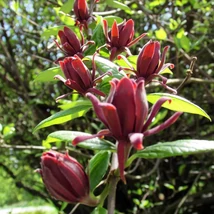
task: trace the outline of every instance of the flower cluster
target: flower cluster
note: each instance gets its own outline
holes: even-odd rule
[[[96,48],[99,50],[104,47],[108,49],[109,53],[109,60],[100,61],[102,71],[96,69],[96,57],[97,51],[89,54],[93,65],[89,67],[84,61],[85,51],[89,44],[96,44],[96,41],[92,41],[84,42],[84,34],[89,28],[89,24],[94,18],[89,11],[86,0],[75,0],[73,8],[76,19],[76,25],[80,31],[81,37],[80,40],[70,28],[66,27],[58,32],[60,43],[56,42],[57,45],[65,55],[57,61],[64,75],[56,75],[55,78],[63,82],[69,88],[80,94],[83,98],[91,101],[95,113],[97,117],[104,125],[105,129],[99,131],[97,134],[80,136],[76,137],[72,142],[74,146],[83,141],[97,137],[112,137],[116,142],[118,161],[119,166],[118,171],[122,180],[126,182],[124,173],[125,165],[132,147],[138,150],[144,149],[143,143],[146,137],[157,133],[169,127],[178,119],[182,112],[176,112],[170,117],[162,123],[154,127],[152,126],[152,122],[158,113],[161,107],[167,102],[171,103],[171,99],[167,97],[160,98],[150,109],[147,100],[145,85],[153,81],[157,77],[163,79],[160,83],[166,88],[176,93],[177,92],[166,85],[166,78],[162,76],[162,72],[168,67],[173,68],[173,64],[165,63],[166,53],[169,47],[165,47],[161,56],[160,42],[154,41],[150,41],[143,46],[137,58],[136,66],[128,68],[120,68],[124,70],[128,69],[132,71],[132,75],[125,75],[124,77],[116,78],[120,71],[112,68],[112,64],[118,55],[125,52],[127,56],[131,55],[130,47],[135,44],[146,35],[145,33],[134,39],[134,21],[130,19],[119,24],[115,20],[109,31],[107,20],[102,21],[104,34],[106,44]],[[68,155],[53,151],[43,153],[41,160],[41,170],[39,170],[46,188],[54,198],[71,203],[81,203],[92,206],[97,204],[97,201],[90,198],[89,183],[88,175],[84,171],[82,166],[74,159]],[[109,93],[103,90],[99,83],[102,82],[105,75],[114,75],[105,79],[106,83],[110,88]],[[107,71],[106,67],[113,70],[117,73]],[[64,98],[67,94],[66,94],[56,99]],[[94,3],[99,2],[95,0]]]

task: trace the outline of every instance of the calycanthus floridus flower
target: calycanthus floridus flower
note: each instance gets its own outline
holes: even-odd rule
[[[42,154],[41,161],[41,169],[35,170],[41,174],[45,186],[52,197],[58,200],[64,201],[70,203],[81,203],[90,206],[96,206],[98,200],[90,198],[89,189],[89,179],[82,166],[77,160],[68,155],[68,153],[64,154],[60,153],[56,151],[47,151]]]
[[[151,124],[152,120],[157,114],[162,105],[166,102],[171,102],[170,98],[163,97],[158,100],[153,106],[149,114],[148,113],[148,103],[146,98],[146,94],[144,84],[144,80],[141,80],[136,83],[134,80],[128,79],[126,77],[120,80],[114,79],[110,82],[111,88],[109,95],[105,102],[99,101],[97,97],[90,93],[85,94],[91,101],[93,105],[95,112],[97,116],[103,123],[107,129],[103,130],[96,134],[91,136],[80,136],[75,138],[72,143],[75,145],[82,141],[96,137],[110,136],[117,140],[117,152],[118,156],[119,168],[121,178],[125,183],[124,171],[124,167],[126,159],[127,160],[130,149],[133,147],[138,150],[143,149],[143,141],[145,137],[155,134],[165,129],[174,123],[183,112],[177,112],[171,116],[168,120],[157,126],[149,129],[149,125]]]
[[[135,44],[142,38],[146,35],[145,33],[133,40],[134,34],[134,21],[131,19],[127,20],[129,21],[125,21],[119,24],[118,25],[116,21],[115,20],[110,31],[109,33],[108,30],[108,24],[106,20],[103,21],[104,35],[105,33],[106,40],[106,44],[107,48],[111,51],[110,58],[111,62],[112,61],[114,60],[116,56],[125,51],[128,55],[132,55],[131,54],[128,48]]]
[[[85,43],[84,44],[84,39],[82,33],[81,36],[81,40],[79,40],[75,33],[69,28],[68,27],[64,27],[64,29],[59,31],[58,33],[59,39],[60,37],[61,46],[56,40],[55,42],[57,46],[63,52],[65,56],[60,58],[55,62],[57,62],[64,59],[65,57],[77,55],[78,56],[81,58],[83,58],[83,54],[90,44],[94,44],[94,42],[93,41],[89,41]]]
[[[90,92],[97,95],[101,96],[105,96],[105,94],[99,90],[95,88],[96,84],[103,76],[111,74],[110,72],[107,72],[100,76],[96,77],[95,73],[96,71],[94,60],[95,54],[92,61],[92,64],[94,64],[92,72],[91,72],[77,55],[73,56],[75,57],[66,57],[63,61],[59,61],[60,66],[64,74],[65,78],[59,75],[56,75],[55,78],[61,80],[65,85],[71,89],[75,90],[84,97],[86,93]],[[68,95],[68,93],[57,98],[57,100],[62,98]]]
[[[164,47],[162,55],[160,51],[161,47],[159,42],[157,41],[149,41],[148,43],[144,45],[139,54],[137,60],[136,69],[132,67],[133,66],[129,63],[125,57],[121,56],[118,57],[119,59],[122,58],[130,65],[130,68],[121,68],[121,71],[122,70],[132,71],[134,74],[137,82],[143,79],[145,81],[145,85],[149,84],[151,82],[156,82],[160,83],[163,87],[176,94],[177,92],[176,90],[166,85],[167,81],[166,77],[162,76],[162,71],[163,71],[169,67],[170,69],[174,68],[174,64],[170,63],[165,63],[166,54],[169,48],[169,46]],[[159,78],[163,81],[159,81],[154,78]]]
[[[91,20],[93,20],[93,15],[92,17],[89,13],[88,5],[86,1],[87,0],[75,0],[73,7],[74,9],[74,13],[76,17],[76,25],[80,27],[80,30],[82,30],[82,28],[88,29],[88,25]],[[96,4],[96,1],[95,2]]]

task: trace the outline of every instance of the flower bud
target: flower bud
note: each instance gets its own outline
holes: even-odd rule
[[[74,13],[76,17],[76,25],[80,26],[80,28],[84,27],[86,30],[88,27],[88,22],[89,22],[91,18],[86,0],[75,0],[73,7],[74,9]]]
[[[89,197],[89,179],[82,166],[77,160],[69,156],[68,153],[64,154],[54,151],[47,151],[49,152],[44,152],[41,158],[41,168],[39,171],[42,177],[44,183],[47,189],[51,196],[58,200],[64,201],[70,203],[80,203],[85,204],[90,206],[94,206],[97,202]]]
[[[125,51],[128,55],[132,55],[131,54],[128,48],[135,44],[142,38],[147,34],[143,34],[133,40],[134,34],[134,21],[131,19],[127,20],[129,21],[125,21],[119,24],[118,25],[116,21],[115,20],[110,31],[108,33],[108,24],[106,20],[103,21],[104,32],[106,39],[107,46],[111,52],[110,56],[110,60],[113,61],[117,55],[118,56],[121,53]]]

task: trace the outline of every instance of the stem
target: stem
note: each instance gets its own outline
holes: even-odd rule
[[[112,160],[111,170],[109,180],[109,188],[108,205],[108,214],[114,214],[115,206],[116,196],[116,192],[117,184],[120,178],[115,174],[115,170],[118,169],[118,161],[117,154],[115,153],[113,153]]]

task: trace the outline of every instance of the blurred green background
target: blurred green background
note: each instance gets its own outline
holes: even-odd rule
[[[55,66],[54,62],[60,54],[54,43],[56,37],[50,36],[57,33],[59,26],[68,25],[73,25],[73,20],[63,14],[68,13],[73,14],[72,10],[73,0],[43,0],[39,1],[27,0],[14,1],[6,0],[0,0],[0,138],[0,213],[35,213],[68,213],[74,206],[51,199],[45,189],[39,175],[33,171],[39,167],[40,156],[44,149],[44,141],[48,134],[56,130],[93,130],[95,134],[99,126],[94,125],[90,122],[91,111],[85,116],[62,125],[52,126],[32,134],[32,130],[38,123],[59,110],[54,98],[70,91],[57,81],[50,83],[42,83],[35,80],[36,76],[42,71]],[[136,46],[131,48],[132,54],[138,54],[140,48],[150,39],[156,39],[160,41],[162,46],[171,45],[166,61],[176,64],[169,82],[170,86],[176,88],[186,76],[192,56],[198,57],[192,77],[184,87],[179,91],[179,95],[188,99],[202,108],[214,119],[214,19],[214,1],[204,0],[156,0],[152,1],[142,0],[119,1],[101,0],[94,11],[104,12],[99,14],[103,16],[108,15],[118,16],[125,20],[132,18],[135,22],[135,37],[144,32],[148,32],[148,37],[140,41]],[[119,182],[117,193],[117,207],[119,213],[160,213],[164,214],[179,213],[214,213],[214,154],[203,154],[198,156],[179,157],[154,161],[148,160],[138,160],[135,164],[139,167],[133,171],[133,176],[127,176],[127,186]],[[180,139],[201,139],[214,140],[214,128],[213,123],[206,119],[196,115],[184,114],[175,125],[157,135],[149,137],[144,143],[148,145],[155,143]],[[74,213],[90,213],[93,209],[80,205]],[[73,156],[86,165],[88,160],[74,151]],[[156,123],[168,115],[168,110],[162,110]],[[161,91],[159,87],[153,88],[149,87],[147,92]],[[63,144],[49,145],[64,148]],[[81,149],[82,153],[88,154],[87,150]],[[126,4],[121,6],[118,2]],[[92,124],[92,129],[88,126]]]

